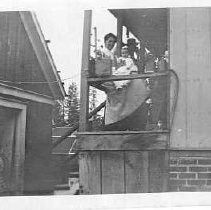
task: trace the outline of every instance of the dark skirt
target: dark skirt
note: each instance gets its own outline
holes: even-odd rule
[[[138,131],[145,130],[147,122],[149,106],[150,105],[144,102],[132,113],[130,115],[119,121],[111,124],[105,125],[102,130],[107,131],[127,131],[125,130],[134,131]]]

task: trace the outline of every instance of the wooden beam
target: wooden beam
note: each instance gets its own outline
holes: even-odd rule
[[[158,73],[153,73],[141,74],[125,75],[115,76],[96,78],[89,78],[87,79],[89,83],[97,82],[114,81],[125,80],[142,79],[144,79],[154,77],[163,76],[167,76],[169,72],[167,71],[168,72]]]
[[[92,14],[91,10],[86,10],[84,13],[84,24],[83,39],[82,54],[82,58],[81,77],[81,86],[80,105],[80,114],[79,127],[79,131],[86,131],[88,126],[88,120],[89,100],[89,87],[88,83],[87,78],[89,75],[89,66],[90,46],[91,26],[91,22]]]
[[[77,139],[75,150],[81,151],[86,150],[122,150],[126,151],[131,150],[158,150],[167,149],[169,144],[168,141],[169,137],[167,136],[170,134],[133,134],[117,135],[119,134],[114,135],[110,134],[112,135],[80,135],[78,141]]]
[[[122,31],[123,25],[122,21],[123,23],[122,19],[123,21],[121,14],[119,17],[118,15],[117,22],[117,56],[120,57],[121,55],[122,40]]]
[[[123,135],[138,134],[169,134],[169,131],[167,130],[154,130],[150,131],[105,131],[89,132],[77,132],[77,135]]]

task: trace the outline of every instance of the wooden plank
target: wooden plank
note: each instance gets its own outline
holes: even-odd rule
[[[8,41],[7,61],[7,71],[6,76],[7,80],[15,82],[16,72],[16,68],[17,56],[16,58],[17,52],[17,43],[18,45],[17,34],[18,29],[17,14],[19,13],[15,12],[11,12],[13,13],[8,13],[8,22],[9,26],[8,27],[8,38],[7,43]]]
[[[52,133],[54,133],[51,135],[56,136],[61,136],[65,134],[63,133],[65,133],[69,130],[70,130],[71,127],[56,127],[52,129]]]
[[[126,193],[147,193],[149,189],[149,171],[148,173],[149,167],[149,153],[150,152],[146,151],[140,152],[142,151],[137,152],[133,152],[129,151],[130,152],[125,152],[125,179],[126,189]]]
[[[166,151],[150,151],[149,154],[149,192],[163,192],[167,191],[168,175],[167,177],[168,171],[168,152]]]
[[[51,191],[53,189],[52,176],[51,158],[52,156],[51,151],[52,153],[52,129],[51,125],[52,121],[52,106],[45,104],[33,102],[29,102],[27,108],[28,108],[27,112],[26,139],[26,148],[25,163],[24,165],[25,169],[24,190],[30,193],[39,193]],[[39,132],[39,137],[37,136]]]
[[[210,128],[211,120],[211,112],[209,111],[211,106],[211,102],[210,97],[206,97],[209,95],[209,90],[211,87],[211,82],[210,78],[211,72],[211,64],[210,60],[211,54],[211,21],[210,8],[196,8],[187,10],[187,40],[188,52],[187,69],[187,73],[189,81],[187,84],[187,97],[188,105],[187,120],[188,124],[187,139],[187,146],[194,147],[204,147],[211,146],[210,138],[211,132]]]
[[[25,81],[24,68],[24,43],[27,42],[26,35],[24,34],[23,27],[19,18],[17,18],[17,28],[18,26],[16,37],[17,37],[16,41],[17,41],[16,60],[16,67],[15,65],[16,74],[15,81]],[[20,84],[17,86],[21,87],[24,86]]]
[[[121,15],[121,13],[119,17],[118,15],[117,22],[117,56],[120,57],[121,55],[122,40],[122,27],[123,29],[122,20],[123,20]]]
[[[7,13],[0,13],[0,32],[1,30],[0,37],[0,44],[1,42],[0,49],[0,79],[2,80],[6,80],[6,68],[7,58],[8,42],[7,44],[8,36],[8,17]]]
[[[175,112],[174,123],[171,132],[171,140],[170,142],[172,147],[185,147],[186,142],[187,123],[187,119],[186,117],[188,109],[187,106],[187,54],[188,54],[186,41],[187,37],[187,23],[186,8],[171,8],[170,11],[170,51],[169,53],[171,61],[170,66],[171,69],[175,70],[179,78],[180,85],[179,94],[177,105]],[[170,94],[170,108],[172,105],[174,94],[173,89]]]
[[[77,132],[77,135],[118,135],[133,134],[169,134],[169,131],[167,130],[153,130],[149,131],[105,131],[89,132]]]
[[[124,167],[124,154],[123,152],[113,151],[102,151],[102,194],[123,193],[125,192],[125,186]]]
[[[170,152],[170,157],[195,157],[193,156],[198,157],[211,157],[211,149],[209,150],[182,150],[178,149],[176,150],[172,150],[168,151]]]
[[[55,147],[52,150],[52,154],[69,154],[70,152],[74,152],[72,151],[71,150],[72,146],[74,146],[75,138],[76,137],[67,137],[67,138]],[[61,137],[52,137],[52,143],[56,142]]]
[[[83,152],[79,153],[79,174],[80,186],[81,186],[83,191],[82,194],[100,194],[101,192],[101,171],[100,173],[101,167],[100,152],[95,152],[97,151],[93,152]]]
[[[1,115],[0,124],[2,130],[1,133],[1,138],[0,142],[1,152],[4,158],[5,158],[4,167],[4,173],[6,174],[5,181],[7,182],[9,191],[13,191],[15,186],[15,184],[13,181],[13,175],[14,177],[13,170],[13,164],[12,164],[14,148],[15,142],[14,144],[15,138],[15,116],[18,114],[12,109],[5,108],[0,107],[0,117]]]
[[[142,150],[163,149],[167,149],[168,147],[168,134],[131,134],[127,135],[80,135],[78,140],[77,140],[75,149],[80,151],[81,150]]]
[[[210,133],[211,113],[210,111],[211,101],[208,95],[211,87],[210,72],[211,62],[210,64],[211,48],[211,43],[210,39],[211,31],[211,20],[210,22],[211,12],[210,8],[187,8],[183,9],[171,9],[171,68],[176,70],[178,74],[180,83],[180,88],[178,102],[174,124],[172,131],[171,143],[172,147],[186,147],[205,148],[211,146],[210,137],[209,139]]]
[[[143,79],[157,77],[167,76],[168,74],[168,70],[167,72],[159,73],[151,73],[139,74],[125,75],[115,76],[105,77],[99,78],[101,77],[95,78],[87,78],[87,79],[89,83],[96,82],[114,81],[125,80],[139,79]]]
[[[22,32],[22,36],[25,38],[23,53],[23,69],[24,81],[32,81],[31,73],[33,56],[33,50],[31,46],[29,37],[26,36],[28,35]],[[28,88],[29,84],[23,84],[24,89],[30,89]],[[29,70],[30,68],[30,72]]]
[[[86,131],[88,127],[88,121],[89,101],[89,86],[87,80],[88,75],[89,77],[89,66],[90,46],[91,26],[91,22],[92,14],[91,10],[86,10],[84,14],[84,25],[83,38],[82,57],[81,76],[81,84],[80,103],[80,112],[79,127],[79,131]]]
[[[166,86],[167,94],[167,101],[166,103],[167,111],[166,115],[167,127],[166,127],[169,131],[171,128],[171,109],[170,105],[171,105],[170,101],[171,80],[171,74],[169,74],[167,78],[167,88]],[[171,9],[167,8],[167,50],[169,54],[170,50],[170,46],[171,48],[170,43],[170,10]],[[171,59],[169,55],[168,57],[168,62],[166,64],[167,69],[169,70],[170,68]],[[172,119],[174,119],[173,117]]]

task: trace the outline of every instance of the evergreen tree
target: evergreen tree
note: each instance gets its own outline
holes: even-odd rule
[[[64,105],[64,101],[58,101],[60,100],[56,101],[54,106],[53,109],[53,127],[61,127],[66,125],[65,118]]]
[[[89,96],[89,111],[93,111],[96,107],[97,100],[96,96],[97,98],[97,92],[95,88],[94,87],[90,87]]]
[[[102,116],[98,113],[92,117],[89,121],[89,127],[92,131],[101,130],[103,125],[104,120]],[[96,88],[92,87],[90,88],[89,97],[89,110],[90,112],[94,110],[97,106],[98,101],[97,100],[97,92]]]
[[[80,107],[79,102],[78,91],[77,86],[75,82],[72,82],[69,87],[68,92],[68,96],[66,100],[67,108],[67,122],[70,127],[78,123],[79,121],[79,113]]]

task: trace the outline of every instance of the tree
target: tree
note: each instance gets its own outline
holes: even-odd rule
[[[67,120],[68,126],[72,127],[74,125],[79,122],[79,116],[80,106],[79,102],[78,91],[77,86],[75,82],[72,82],[69,87],[68,91],[68,95],[66,100],[67,112]]]
[[[101,115],[97,113],[97,114],[92,117],[89,121],[89,128],[93,131],[101,130],[103,125],[104,119],[102,115],[101,117]],[[89,97],[89,110],[90,112],[94,110],[97,106],[98,101],[97,98],[98,93],[97,92],[96,88],[92,87],[90,88]]]
[[[63,101],[59,100],[57,101],[56,101],[54,106],[53,109],[53,127],[61,127],[66,125],[65,117],[64,106],[64,99]]]

